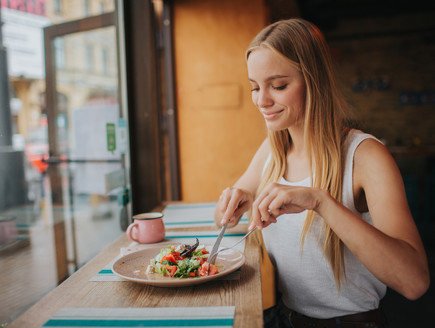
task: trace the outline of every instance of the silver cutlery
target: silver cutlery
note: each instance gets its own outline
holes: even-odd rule
[[[255,227],[247,233],[239,240],[231,246],[230,247],[226,247],[219,250],[215,250],[213,247],[212,254],[211,252],[207,262],[211,264],[214,264],[217,257],[218,253],[234,248],[236,246],[244,240],[252,233],[256,230],[257,227]],[[214,253],[213,250],[214,250],[216,251]]]
[[[214,264],[215,258],[216,258],[215,255],[217,252],[222,239],[226,229],[229,223],[229,220],[221,229],[218,236],[216,241],[214,245],[210,254],[209,259],[211,259],[213,255],[214,256],[213,261],[208,261],[209,264]]]

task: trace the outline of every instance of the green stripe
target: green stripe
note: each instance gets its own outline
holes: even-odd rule
[[[210,223],[214,223],[214,220],[211,220],[207,221],[190,221],[172,222],[165,222],[165,225],[186,224],[184,225],[193,224],[197,224]],[[243,218],[238,222],[248,222],[248,219]]]
[[[165,225],[175,225],[180,224],[184,225],[191,224],[200,224],[209,223],[213,223],[216,221],[212,220],[208,220],[210,221],[191,221],[175,222],[165,222]]]
[[[208,224],[216,222],[214,220],[210,220],[208,221],[192,221],[174,222],[165,222],[165,225],[178,225],[201,224]],[[243,218],[239,221],[242,222],[248,221],[248,219],[243,219]]]
[[[181,327],[216,326],[233,326],[233,319],[227,318],[222,319],[179,319],[157,320],[100,320],[78,319],[70,319],[66,320],[58,319],[51,319],[42,326],[45,327],[164,327],[177,326]]]
[[[172,205],[168,205],[166,208],[166,209],[171,210],[180,209],[199,208],[208,208],[212,207],[212,208],[216,207],[217,203],[207,203],[203,204],[190,204]],[[165,211],[164,209],[163,213]]]

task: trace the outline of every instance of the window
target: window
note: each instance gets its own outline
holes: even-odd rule
[[[90,9],[90,5],[89,0],[84,0],[84,6],[83,4],[84,11],[84,15],[85,17],[90,16],[91,12]]]
[[[88,71],[92,71],[94,66],[93,63],[93,49],[92,45],[89,45],[89,44],[85,46],[85,53],[86,59],[85,57],[86,69]]]
[[[104,48],[102,48],[102,70],[103,74],[107,75],[109,72],[109,68],[108,70],[109,64],[109,54],[108,49]]]
[[[54,0],[54,12],[57,14],[61,14],[62,12],[62,0]]]
[[[54,43],[54,51],[55,57],[56,67],[60,69],[65,68],[66,64],[65,59],[65,45],[64,40],[65,39],[57,37],[59,38],[55,38]]]

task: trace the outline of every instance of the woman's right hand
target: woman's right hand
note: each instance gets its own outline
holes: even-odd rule
[[[215,211],[215,220],[216,224],[221,226],[225,224],[229,221],[229,226],[235,226],[238,222],[240,218],[245,212],[249,210],[253,202],[253,197],[252,193],[246,190],[238,188],[233,187],[229,187],[224,190],[221,195]]]

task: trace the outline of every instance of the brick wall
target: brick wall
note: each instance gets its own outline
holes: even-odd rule
[[[353,109],[354,117],[358,126],[382,139],[390,146],[435,145],[435,12],[431,13],[413,14],[397,16],[364,18],[340,21],[336,28],[325,31],[329,43],[336,61],[339,78],[346,96]]]

